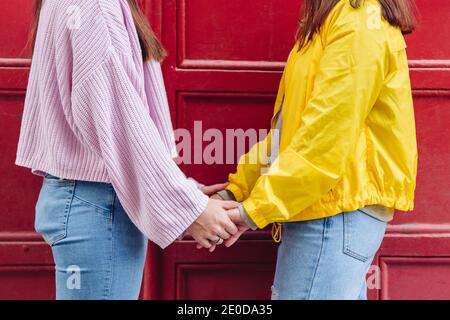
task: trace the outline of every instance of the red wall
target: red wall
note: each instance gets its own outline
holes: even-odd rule
[[[141,4],[170,54],[164,65],[164,70],[173,119],[176,126],[192,129],[194,120],[202,120],[204,128],[264,128],[268,126],[276,90],[284,62],[292,44],[300,0],[252,0],[141,0]],[[446,0],[416,0],[421,14],[421,25],[417,33],[408,38],[411,72],[415,101],[420,157],[416,210],[411,214],[398,213],[374,262],[381,269],[381,289],[369,291],[372,299],[423,298],[450,298],[450,192],[448,181],[450,177],[450,40],[450,2]],[[0,298],[46,299],[54,297],[52,257],[49,248],[33,231],[34,207],[41,180],[30,175],[29,171],[13,166],[30,61],[28,51],[24,49],[32,11],[30,0],[1,1],[0,8],[0,197],[2,210],[0,214]],[[143,288],[143,298],[188,299],[240,298],[268,299],[274,270],[276,248],[267,231],[250,232],[232,249],[221,248],[213,254],[197,250],[191,241],[179,241],[163,252],[150,246]],[[184,165],[183,171],[205,183],[223,182],[233,166],[221,165]]]

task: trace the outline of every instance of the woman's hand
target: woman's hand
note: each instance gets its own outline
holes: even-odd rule
[[[225,241],[225,245],[226,247],[230,247],[235,244],[235,243],[244,233],[250,229],[250,228],[241,217],[240,213],[238,210],[237,213],[233,211],[228,213],[229,217],[237,227],[238,228],[238,232],[233,235]]]
[[[232,235],[227,239],[225,239],[225,243],[224,241],[226,247],[230,247],[235,244],[240,237],[247,231],[250,229],[250,228],[241,217],[239,210],[238,211],[234,210],[230,210],[227,214],[230,219],[236,226],[238,231],[233,235]],[[210,249],[209,247],[210,252],[212,252],[216,249],[217,245],[218,244],[213,244],[213,245]],[[210,198],[217,199],[221,199],[220,195],[215,195]],[[197,249],[202,249],[203,247],[202,245],[198,244],[197,245]]]
[[[209,197],[212,199],[223,201],[222,197],[218,194],[216,193],[211,196]]]
[[[228,185],[228,183],[224,183],[220,184],[217,184],[209,186],[204,186],[200,189],[205,195],[209,196],[213,195],[218,192],[224,190]]]
[[[230,218],[230,216],[239,215],[239,203],[232,201],[222,201],[210,198],[208,204],[205,210],[193,224],[186,230],[186,234],[191,235],[197,242],[199,246],[209,249],[211,252],[215,250],[216,244],[220,244],[229,239],[240,231]]]

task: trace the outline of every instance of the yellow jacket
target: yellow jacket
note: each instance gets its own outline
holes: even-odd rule
[[[279,156],[270,167],[267,162],[272,132],[240,159],[236,173],[230,175],[228,189],[243,206],[258,227],[263,228],[271,222],[301,221],[322,218],[376,204],[404,211],[413,210],[417,167],[417,151],[414,114],[405,42],[400,30],[383,19],[378,1],[369,0],[359,9],[352,8],[348,0],[341,0],[332,11],[320,31],[306,47],[299,51],[297,44],[290,55],[282,78],[275,107],[274,114],[278,113],[282,107],[282,131]]]

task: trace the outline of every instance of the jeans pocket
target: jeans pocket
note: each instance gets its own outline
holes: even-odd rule
[[[69,180],[60,180],[52,179],[50,180],[46,178],[42,187],[36,207],[35,224],[35,229],[44,239],[49,245],[53,246],[63,239],[67,236],[67,226],[75,183]]]
[[[90,208],[92,212],[94,212],[108,219],[112,219],[112,215],[115,197],[115,193],[113,188],[111,184],[102,183],[94,182],[85,182],[77,181],[74,192],[73,206],[77,208],[81,206]]]
[[[356,211],[343,213],[344,235],[344,246],[343,250],[345,254],[363,262],[367,262],[368,260],[373,258],[380,246],[385,234],[387,223],[374,218],[358,210]]]

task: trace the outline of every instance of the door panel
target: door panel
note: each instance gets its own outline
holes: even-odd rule
[[[20,91],[0,92],[0,144],[2,147],[2,155],[0,158],[1,177],[0,192],[0,199],[2,199],[2,212],[0,219],[1,232],[16,232],[33,231],[34,219],[33,213],[36,200],[38,195],[41,179],[30,176],[29,170],[18,167],[14,165],[17,146],[17,138],[19,134],[24,97],[24,92]]]
[[[449,18],[450,6],[450,2],[443,0],[415,0],[420,13],[420,24],[416,32],[407,38],[407,43],[409,47],[408,53],[411,60],[428,60],[429,62],[436,63],[445,62],[447,66],[450,59],[450,42],[444,39],[448,39],[450,28],[446,22]]]
[[[199,264],[187,265],[183,264],[177,266],[177,277],[181,280],[177,284],[177,299],[188,300],[203,300],[215,297],[226,300],[246,299],[261,300],[266,300],[270,298],[270,287],[261,287],[261,283],[271,283],[275,266],[268,264],[257,263],[259,264]],[[256,288],[262,288],[258,291]]]
[[[294,30],[298,16],[299,9],[286,12],[284,6],[278,1],[257,0],[253,1],[238,1],[218,0],[214,1],[202,0],[180,0],[176,2],[178,31],[178,66],[185,68],[216,68],[235,69],[239,68],[252,69],[281,69],[286,58],[286,52],[291,49],[294,40],[292,32],[284,32],[288,30]],[[213,14],[204,14],[208,12]]]
[[[1,5],[0,16],[0,40],[2,44],[0,47],[0,59],[16,59],[29,58],[30,54],[30,50],[25,48],[25,45],[29,39],[29,31],[32,24],[30,17],[32,16],[33,8],[32,2],[28,0],[16,0],[13,2],[3,1]]]
[[[450,137],[450,128],[448,125],[450,117],[450,92],[439,91],[427,92],[415,91],[414,98],[416,114],[417,134],[420,158],[419,160],[418,177],[416,193],[415,210],[411,213],[402,213],[398,214],[392,225],[399,229],[402,225],[410,225],[413,221],[417,229],[425,225],[429,228],[441,229],[444,225],[450,225],[450,216],[447,209],[450,208],[450,190],[447,186],[450,173],[448,166],[450,155],[450,145],[443,140]]]
[[[55,299],[54,290],[55,292],[54,273],[54,269],[50,266],[39,267],[33,266],[26,266],[24,267],[0,267],[0,283],[2,288],[0,292],[0,300],[50,300]]]
[[[409,299],[414,300],[418,299],[429,300],[449,299],[450,293],[450,259],[446,258],[416,258],[410,257],[406,258],[392,257],[381,258],[382,277],[383,287],[381,294],[382,299]]]
[[[235,164],[243,153],[242,140],[234,137],[239,134],[238,129],[248,133],[249,138],[245,140],[247,150],[251,139],[254,143],[267,135],[267,131],[272,113],[275,98],[273,94],[249,94],[180,92],[177,102],[177,126],[188,130],[194,133],[191,145],[193,150],[191,157],[186,157],[191,160],[192,165],[181,165],[187,175],[195,178],[199,181],[226,181],[228,172],[232,171]],[[213,130],[217,130],[222,138],[223,148],[218,148],[218,153],[206,161],[205,155],[209,155],[207,147],[217,134]],[[194,141],[205,141],[201,144],[194,145]]]

